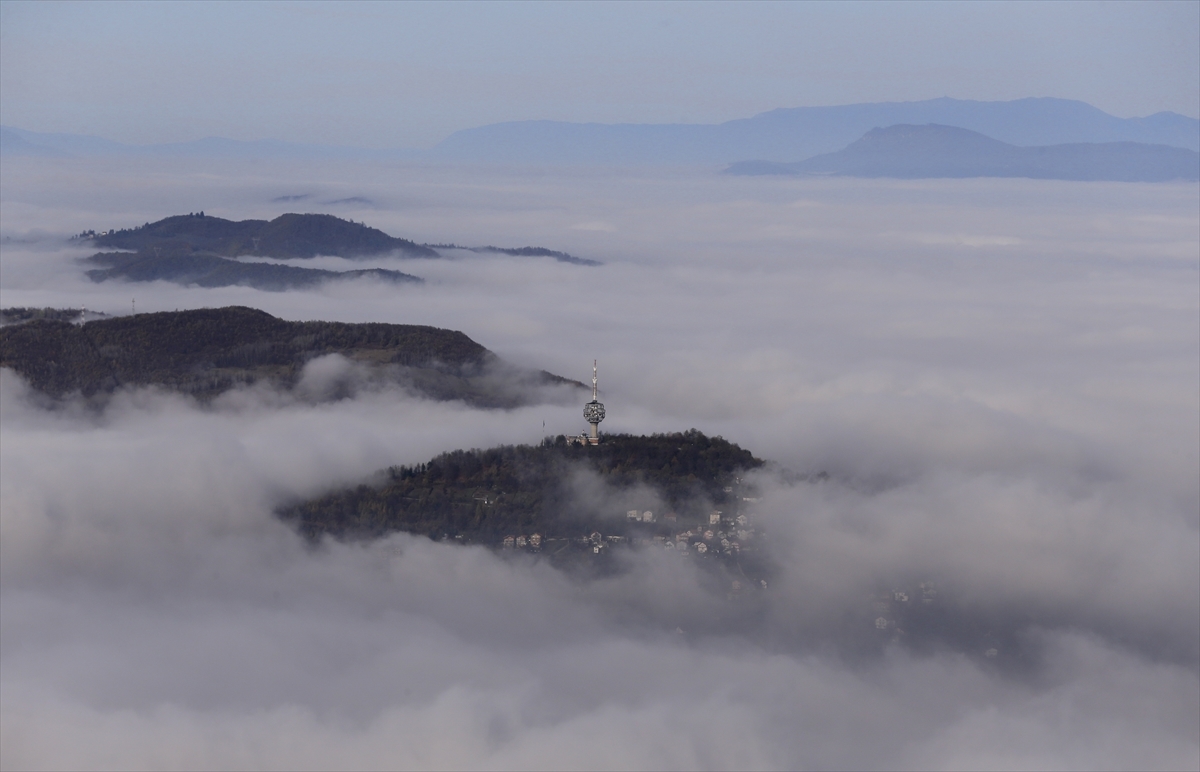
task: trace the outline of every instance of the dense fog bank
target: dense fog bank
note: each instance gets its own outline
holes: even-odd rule
[[[0,372],[0,705],[4,768],[1003,768],[1194,768],[1200,760],[1200,229],[1196,186],[987,181],[878,182],[716,179],[685,170],[649,174],[412,167],[119,168],[101,163],[17,160],[0,177],[0,304],[128,311],[243,304],[286,318],[428,324],[460,330],[509,361],[584,380],[598,358],[606,430],[641,433],[697,429],[735,441],[776,465],[758,475],[757,517],[775,570],[768,588],[737,598],[713,587],[700,562],[653,550],[628,551],[619,572],[584,581],[533,558],[397,535],[374,543],[308,545],[271,513],[282,502],[360,480],[389,464],[417,464],[445,450],[523,442],[584,429],[577,405],[486,411],[379,387],[323,404],[250,388],[205,405],[151,388],[120,393],[100,412],[73,401],[48,404],[9,371]],[[362,281],[295,293],[88,282],[72,259],[90,253],[64,236],[91,227],[123,227],[194,209],[237,219],[285,212],[272,198],[297,194],[371,202],[341,214],[419,242],[544,246],[607,262],[601,268],[455,251],[442,260],[373,260],[424,276],[425,286],[393,287]],[[880,593],[930,583],[967,632],[922,644],[869,625]],[[348,262],[329,256],[311,264],[335,269]]]

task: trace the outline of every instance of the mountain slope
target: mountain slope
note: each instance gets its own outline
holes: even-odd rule
[[[1180,148],[1129,142],[1064,144],[1039,147],[1018,147],[963,128],[937,125],[899,125],[872,130],[842,150],[794,163],[751,161],[732,164],[727,171],[733,174],[752,175],[773,174],[908,178],[1018,177],[1065,180],[1153,182],[1200,179],[1200,153]]]
[[[339,396],[361,387],[399,383],[433,399],[457,399],[483,407],[509,407],[532,402],[540,386],[567,385],[582,389],[582,384],[543,372],[524,371],[513,368],[461,332],[412,325],[285,321],[250,307],[226,308],[143,314],[99,320],[79,325],[63,321],[40,319],[0,328],[0,366],[12,368],[37,390],[57,398],[76,391],[87,397],[108,394],[125,385],[155,385],[208,399],[232,388],[264,381],[289,390],[302,384],[307,362],[334,353],[348,360],[325,396]]]

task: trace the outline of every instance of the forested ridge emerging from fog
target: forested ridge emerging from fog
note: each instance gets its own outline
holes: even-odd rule
[[[362,484],[281,509],[281,514],[309,538],[324,535],[371,537],[397,531],[495,544],[508,535],[540,533],[543,537],[578,537],[597,530],[609,535],[629,529],[622,503],[632,506],[636,498],[580,497],[574,486],[580,484],[577,474],[595,475],[614,492],[644,486],[646,503],[659,496],[677,518],[667,519],[663,511],[655,523],[635,525],[649,533],[665,535],[708,512],[709,507],[735,508],[743,492],[738,475],[764,465],[752,453],[720,437],[709,437],[694,429],[687,432],[641,436],[622,434],[605,435],[599,446],[569,444],[562,436],[535,446],[522,445],[448,452],[423,464],[388,468],[374,484]]]
[[[329,281],[369,278],[396,283],[422,283],[422,278],[391,269],[328,270],[287,265],[255,258],[279,260],[312,258],[321,255],[355,259],[387,254],[410,258],[439,258],[436,247],[526,257],[551,257],[560,262],[593,267],[602,263],[541,247],[502,248],[420,244],[392,236],[361,223],[327,214],[284,214],[272,220],[228,220],[197,213],[169,217],[134,228],[82,232],[73,238],[120,251],[101,251],[83,260],[98,267],[86,271],[89,278],[96,282],[118,279],[140,282],[163,280],[180,284],[206,287],[249,286],[270,292],[310,287]]]
[[[461,332],[425,326],[375,323],[307,322],[286,321],[245,306],[117,316],[81,324],[43,318],[0,328],[0,366],[12,368],[39,391],[58,398],[77,391],[86,397],[110,392],[127,385],[159,385],[207,399],[234,387],[264,381],[283,387],[295,386],[309,360],[336,353],[435,399],[460,399],[478,406],[510,406],[521,402],[520,385],[577,384],[545,372],[523,373],[508,368],[507,380],[491,376],[502,364],[497,356]]]
[[[129,250],[143,250],[154,247],[178,249],[185,246],[189,251],[205,252],[225,257],[264,256],[279,258],[309,258],[319,255],[338,255],[344,257],[367,256],[397,251],[411,257],[439,257],[435,250],[405,239],[393,237],[376,228],[327,214],[284,214],[272,220],[252,220],[234,221],[205,215],[201,212],[170,217],[135,228],[85,234],[98,246]]]
[[[360,223],[326,214],[284,214],[272,220],[232,221],[199,213],[174,216],[133,228],[83,232],[75,238],[86,239],[99,246],[129,251],[95,253],[85,261],[100,266],[86,273],[95,282],[117,279],[136,281],[164,280],[207,287],[243,285],[270,291],[309,287],[328,281],[368,277],[397,283],[420,282],[420,278],[400,271],[377,268],[363,270],[335,271],[236,259],[244,257],[290,259],[330,255],[353,258],[392,253],[408,257],[439,258],[437,251]]]

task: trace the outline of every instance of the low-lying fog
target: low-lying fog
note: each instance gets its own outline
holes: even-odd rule
[[[792,484],[764,473],[759,511],[779,573],[740,616],[702,582],[695,562],[659,551],[630,553],[623,573],[586,582],[530,560],[407,537],[311,549],[271,514],[274,505],[450,449],[522,442],[585,429],[580,405],[485,412],[384,391],[317,405],[251,390],[226,395],[210,408],[153,389],[122,394],[100,415],[75,405],[50,409],[10,371],[0,372],[0,707],[3,768],[1037,768],[1197,768],[1200,758],[1200,203],[1197,186],[980,180],[912,182],[730,178],[707,171],[624,171],[283,164],[185,165],[6,159],[0,183],[0,305],[79,307],[114,313],[242,304],[288,318],[415,323],[458,329],[510,361],[586,381],[597,358],[606,430],[647,433],[695,428],[730,439],[796,473],[829,472],[829,482]],[[606,262],[596,269],[547,260],[454,252],[451,260],[367,260],[425,277],[421,287],[352,282],[292,293],[88,282],[72,259],[95,251],[65,242],[71,232],[129,226],[198,210],[235,220],[298,211],[332,212],[419,242],[544,247]],[[1000,656],[950,644],[920,652],[898,641],[876,656],[846,643],[845,621],[882,588],[931,579],[973,623],[995,625]],[[363,267],[364,263],[322,257],[306,266]],[[353,210],[319,201],[361,198]]]

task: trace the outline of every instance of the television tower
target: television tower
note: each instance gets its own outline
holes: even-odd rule
[[[594,359],[593,374],[593,397],[591,401],[585,405],[583,413],[591,428],[588,440],[590,444],[595,445],[599,444],[599,436],[598,429],[599,423],[605,418],[605,409],[603,404],[598,401],[597,380],[597,363]]]

